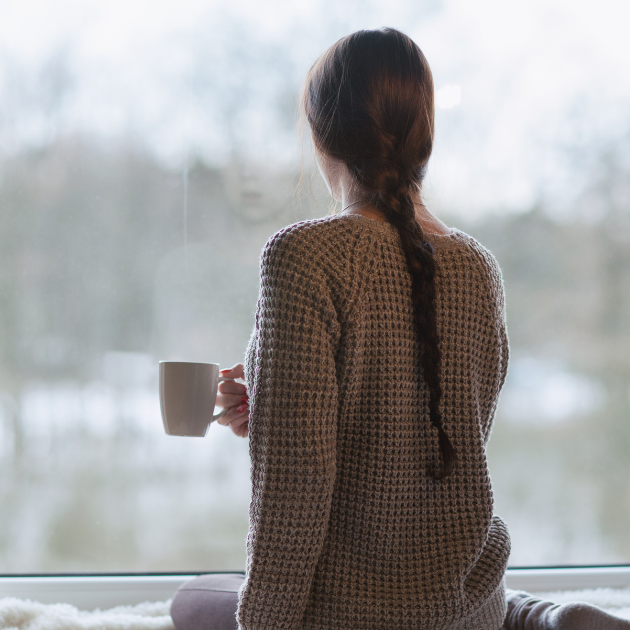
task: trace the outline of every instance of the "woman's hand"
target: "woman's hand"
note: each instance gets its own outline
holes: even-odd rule
[[[249,407],[248,402],[247,390],[244,384],[232,380],[219,383],[216,405],[228,409],[227,413],[221,418],[216,421],[223,426],[229,426],[236,435],[243,438],[248,436]],[[238,364],[229,369],[225,369],[220,371],[221,376],[231,379],[244,379],[244,370],[242,364]]]

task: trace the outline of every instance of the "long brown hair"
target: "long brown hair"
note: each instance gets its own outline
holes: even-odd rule
[[[394,29],[359,31],[339,40],[318,59],[308,74],[303,95],[303,106],[316,147],[322,154],[345,163],[361,194],[363,203],[379,210],[398,231],[412,280],[412,296],[417,332],[420,341],[422,374],[429,391],[429,419],[438,432],[442,469],[431,473],[435,479],[442,479],[452,472],[456,459],[453,447],[444,429],[440,409],[442,393],[440,382],[441,353],[437,328],[435,301],[435,283],[436,265],[431,245],[426,240],[422,229],[416,218],[413,197],[419,191],[432,150],[434,130],[434,96],[431,70],[421,50],[409,37]]]

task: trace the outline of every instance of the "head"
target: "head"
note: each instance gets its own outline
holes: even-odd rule
[[[359,31],[338,41],[320,57],[309,72],[304,90],[303,105],[316,149],[329,164],[342,163],[347,169],[357,191],[365,203],[385,213],[396,200],[408,194],[415,196],[424,176],[433,145],[434,123],[434,104],[432,75],[426,59],[417,45],[402,33],[391,28],[372,31]]]
[[[434,92],[431,71],[421,49],[408,37],[395,29],[360,31],[339,40],[318,59],[308,74],[303,94],[303,108],[323,170],[340,169],[349,179],[357,198],[365,205],[378,211],[398,230],[412,280],[412,298],[418,335],[420,360],[424,380],[429,390],[429,419],[437,431],[442,462],[441,471],[432,473],[434,478],[440,479],[450,475],[455,463],[455,453],[444,429],[439,408],[442,394],[439,376],[441,358],[435,308],[435,261],[431,245],[427,242],[416,217],[415,206],[433,147],[434,125]]]

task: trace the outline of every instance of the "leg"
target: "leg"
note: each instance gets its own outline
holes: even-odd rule
[[[560,605],[538,599],[525,592],[506,589],[508,608],[503,630],[630,630],[630,621],[616,617],[597,607],[583,602],[574,602]]]
[[[176,630],[237,630],[236,612],[238,600],[238,591],[244,579],[244,575],[234,574],[211,574],[200,576],[183,584],[174,596],[171,606],[171,614]]]

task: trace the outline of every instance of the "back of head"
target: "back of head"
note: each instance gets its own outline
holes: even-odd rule
[[[303,95],[303,107],[312,132],[313,141],[318,151],[345,164],[353,180],[359,197],[364,204],[378,210],[398,230],[412,280],[412,298],[421,351],[420,360],[424,379],[429,391],[429,418],[438,432],[442,469],[431,476],[440,480],[452,472],[455,462],[454,450],[444,430],[439,408],[442,392],[439,378],[441,358],[435,308],[435,262],[431,246],[426,240],[416,217],[414,200],[417,196],[432,151],[434,128],[434,95],[431,71],[419,47],[407,36],[397,30],[386,28],[372,31],[359,31],[339,40],[318,59],[308,74]]]
[[[315,145],[322,153],[345,163],[365,197],[365,202],[381,210],[391,203],[391,196],[413,191],[421,182],[432,150],[434,125],[434,105],[432,76],[426,59],[416,44],[401,32],[391,29],[360,31],[340,40],[324,53],[309,72],[304,93],[304,109],[311,128]]]

